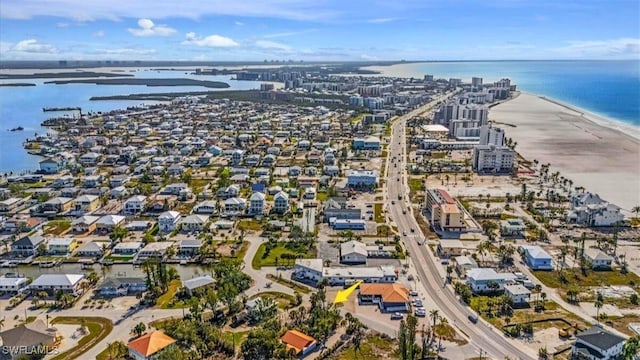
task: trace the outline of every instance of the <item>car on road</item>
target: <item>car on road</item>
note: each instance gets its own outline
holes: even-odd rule
[[[415,290],[411,290],[409,293],[410,296],[414,296],[414,297],[419,295],[417,291]]]
[[[402,235],[405,236],[407,236],[407,233],[403,231]]]
[[[394,205],[395,205],[395,201],[391,201],[391,204]]]
[[[468,318],[472,323],[476,324],[478,321],[478,316],[475,314],[470,314],[469,313]]]
[[[403,209],[402,212],[404,214],[406,214],[407,210],[406,212],[406,209]]]
[[[415,232],[415,228],[412,227],[410,230],[412,233]]]
[[[391,314],[391,320],[399,320],[403,319],[403,314],[398,312],[394,312],[396,313]]]
[[[426,317],[426,309],[423,307],[419,307],[421,308],[416,308],[414,311],[414,315],[417,317]]]
[[[400,178],[397,178],[398,183],[400,180]]]

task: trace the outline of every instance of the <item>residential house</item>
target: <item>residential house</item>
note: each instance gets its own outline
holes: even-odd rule
[[[126,200],[124,204],[123,212],[130,215],[139,213],[143,211],[145,207],[147,201],[147,197],[142,195],[135,195]]]
[[[16,257],[27,257],[36,255],[38,247],[42,244],[46,246],[46,239],[39,235],[29,235],[21,238],[13,242],[11,246],[12,255]]]
[[[381,144],[380,138],[371,136],[366,138],[354,138],[352,142],[352,150],[380,150]]]
[[[254,192],[249,199],[249,215],[263,215],[265,211],[265,205],[266,194],[259,192]]]
[[[589,248],[584,251],[584,255],[586,259],[590,261],[592,269],[601,269],[599,270],[611,269],[614,258],[600,250],[595,248]]]
[[[79,163],[83,165],[84,166],[93,166],[97,165],[100,160],[102,156],[103,155],[94,152],[90,152],[83,155],[79,158]]]
[[[81,283],[84,278],[84,274],[42,274],[29,285],[29,289],[33,292],[46,291],[52,294],[56,293],[58,290],[66,293],[79,294],[81,290]]]
[[[494,269],[488,268],[478,268],[467,271],[467,275],[466,282],[474,293],[483,293],[503,290],[506,281],[508,277],[503,273],[497,273]],[[489,286],[493,284],[496,287]]]
[[[333,165],[325,165],[323,169],[323,174],[329,176],[333,177],[334,176],[338,176],[340,172],[340,170],[339,166]]]
[[[576,339],[571,348],[571,359],[608,360],[620,359],[625,345],[626,341],[623,337],[613,334],[599,326],[592,326],[592,327],[576,335]]]
[[[123,256],[132,256],[136,254],[141,250],[143,246],[143,242],[136,242],[131,241],[127,242],[121,242],[115,245],[112,250],[112,255]]]
[[[2,276],[0,279],[0,294],[16,294],[22,291],[27,288],[29,281],[27,278],[21,277],[6,277]]]
[[[401,284],[397,283],[370,283],[368,284],[361,284],[359,287],[358,301],[360,305],[367,304],[377,304],[381,312],[408,312],[410,309],[409,290]]]
[[[317,283],[323,279],[323,273],[324,267],[322,259],[296,259],[293,271],[292,277],[300,280],[309,281],[313,283]]]
[[[460,256],[456,256],[453,261],[455,262],[456,270],[460,277],[462,278],[466,277],[467,272],[473,269],[478,268],[478,264],[473,258],[469,256],[462,255]]]
[[[173,247],[174,243],[171,241],[161,241],[157,242],[153,242],[149,243],[140,250],[137,255],[138,259],[140,260],[148,258],[163,258],[167,252],[169,248]]]
[[[568,213],[566,218],[568,222],[582,224],[588,226],[612,226],[623,221],[625,217],[620,212],[620,208],[600,198],[597,194],[587,193],[576,193],[571,198],[571,208]]]
[[[130,180],[131,179],[129,175],[123,174],[121,175],[114,175],[110,178],[109,183],[111,189],[116,188],[120,186],[125,186]]]
[[[303,333],[297,330],[288,330],[285,334],[281,336],[280,340],[285,344],[287,350],[293,350],[297,356],[301,358],[307,355],[311,352],[317,348],[318,342],[314,338]]]
[[[83,195],[78,197],[74,201],[74,208],[76,211],[89,212],[96,210],[100,207],[100,197],[95,195]]]
[[[225,199],[233,198],[239,196],[240,192],[240,187],[237,185],[233,184],[223,189],[221,189],[217,192],[217,196],[221,198],[221,199]]]
[[[514,284],[510,285],[504,285],[505,294],[511,298],[513,302],[514,307],[528,304],[530,301],[531,291],[522,285],[520,284]]]
[[[108,243],[104,242],[90,241],[80,248],[77,253],[77,256],[82,257],[100,258],[104,255],[106,247],[108,249]]]
[[[42,204],[41,210],[46,213],[58,214],[67,212],[72,209],[73,203],[73,199],[71,198],[56,197],[56,198],[51,199]]]
[[[217,203],[216,201],[206,200],[196,204],[192,210],[193,214],[205,214],[209,215],[213,214],[217,212]]]
[[[347,186],[354,188],[371,188],[377,186],[378,182],[378,175],[377,171],[373,170],[349,170],[347,173]]]
[[[55,174],[59,172],[64,166],[64,162],[58,159],[52,158],[46,158],[48,159],[44,159],[39,162],[40,170],[42,172],[46,174]]]
[[[68,255],[72,254],[75,249],[77,248],[78,244],[76,238],[52,238],[48,240],[48,253],[52,255]]]
[[[285,192],[281,191],[280,191],[274,195],[274,211],[277,213],[281,214],[286,213],[289,209],[289,197]]]
[[[366,229],[366,221],[358,219],[357,220],[347,219],[341,219],[329,218],[329,224],[333,230],[357,230],[362,231]]]
[[[196,277],[187,280],[183,280],[182,284],[186,291],[188,295],[193,296],[195,291],[209,287],[211,287],[215,284],[215,280],[211,276],[206,275]]]
[[[347,264],[366,264],[367,260],[368,254],[367,248],[365,244],[358,241],[353,240],[340,244],[340,262]]]
[[[194,214],[181,218],[179,222],[182,232],[198,232],[203,231],[206,224],[209,220],[209,216],[205,215]]]
[[[199,239],[185,239],[180,241],[178,248],[178,255],[192,257],[198,254],[202,245],[202,241]]]
[[[467,250],[465,246],[462,241],[455,239],[440,239],[438,243],[436,250],[437,255],[444,258],[449,258],[463,255],[463,253]]]
[[[180,213],[176,211],[167,211],[162,213],[158,217],[158,221],[159,231],[160,231],[166,234],[170,233],[175,230],[181,217]]]
[[[2,351],[0,358],[10,360],[14,360],[28,358],[33,355],[42,353],[44,349],[54,348],[57,336],[55,329],[48,328],[43,320],[37,320],[31,323],[9,328],[0,333],[0,351]]]
[[[72,226],[72,231],[76,233],[81,233],[92,232],[96,230],[97,222],[100,218],[99,216],[84,215],[73,220],[71,224]]]
[[[362,215],[361,214],[361,209],[353,208],[348,208],[346,202],[346,198],[333,197],[328,199],[324,202],[323,213],[323,218],[324,222],[328,222],[330,218],[343,219],[360,219]]]
[[[552,270],[553,268],[551,256],[544,250],[540,247],[536,245],[525,245],[521,247],[523,253],[523,257],[528,266],[533,270]]]
[[[519,218],[513,218],[509,219],[500,221],[500,232],[503,237],[523,237],[526,229],[526,226],[523,220]]]
[[[162,332],[163,331],[153,331],[153,332],[143,335],[129,342],[127,345],[129,352],[129,357],[135,360],[153,360],[159,352],[173,345],[177,341]]]
[[[146,279],[139,277],[108,277],[98,286],[97,290],[98,294],[105,297],[122,296],[137,294],[146,291],[147,289]]]
[[[225,200],[224,205],[224,216],[234,216],[241,215],[247,207],[246,200],[237,197],[233,197]]]
[[[96,221],[96,227],[97,231],[104,232],[111,232],[115,228],[124,224],[126,217],[118,215],[105,215]]]

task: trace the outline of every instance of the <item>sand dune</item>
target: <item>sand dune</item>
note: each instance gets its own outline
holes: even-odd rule
[[[574,181],[574,186],[584,186],[587,190],[598,194],[605,199],[627,210],[640,204],[640,128],[607,120],[596,115],[530,94],[524,93],[514,99],[493,107],[489,114],[489,120],[511,125],[501,125],[505,130],[506,136],[514,139],[518,144],[516,150],[528,160],[536,159],[543,163],[551,163],[551,169]]]

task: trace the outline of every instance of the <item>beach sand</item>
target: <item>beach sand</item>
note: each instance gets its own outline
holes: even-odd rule
[[[518,142],[516,149],[527,161],[537,159],[541,164],[551,163],[551,172],[559,171],[561,175],[572,180],[575,186],[583,186],[588,191],[599,194],[602,198],[623,208],[627,214],[632,207],[640,205],[640,128],[608,120],[588,112],[531,94],[523,93],[513,99],[493,107],[489,113],[489,120],[514,126],[498,125],[505,129],[506,136]]]

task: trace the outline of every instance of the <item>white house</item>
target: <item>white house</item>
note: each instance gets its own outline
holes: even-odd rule
[[[166,233],[170,233],[176,228],[179,221],[181,217],[180,213],[176,211],[167,211],[160,214],[158,218],[159,231]]]
[[[600,198],[597,194],[587,193],[580,193],[572,195],[571,200],[571,208],[567,215],[567,221],[582,224],[588,226],[612,226],[624,220],[624,216],[620,212],[620,208]]]
[[[226,216],[234,216],[242,214],[246,208],[246,200],[238,197],[234,197],[225,200],[224,205],[224,211]]]
[[[576,358],[594,360],[607,360],[618,359],[622,353],[626,340],[619,336],[611,333],[598,326],[594,326],[576,335],[576,339],[571,349],[572,358]]]
[[[124,204],[124,210],[123,208],[124,213],[129,214],[135,214],[143,211],[147,200],[147,197],[143,195],[135,195],[126,200]]]
[[[293,270],[293,277],[304,280],[308,280],[314,282],[319,282],[323,277],[323,270],[324,268],[322,259],[296,259],[295,264]]]
[[[274,211],[277,213],[284,213],[288,211],[289,207],[289,197],[285,192],[281,191],[280,191],[274,195]]]
[[[512,300],[514,305],[526,304],[529,303],[531,294],[530,290],[526,288],[520,284],[514,284],[510,285],[504,285],[505,295],[509,296]]]
[[[179,222],[181,226],[181,231],[185,232],[202,231],[205,225],[209,220],[209,216],[203,215],[193,214],[182,218]]]
[[[0,294],[11,293],[16,293],[26,288],[28,284],[29,279],[22,277],[0,277]]]
[[[358,241],[352,240],[341,244],[340,247],[340,262],[347,264],[364,264],[367,262],[368,252],[365,244]]]
[[[585,258],[589,260],[593,269],[611,269],[612,263],[614,259],[602,251],[598,249],[593,248],[589,248],[584,251]]]
[[[53,292],[60,291],[74,293],[80,293],[80,283],[84,278],[84,274],[42,274],[29,285],[29,289],[33,292],[46,291]]]
[[[215,213],[217,210],[217,206],[215,201],[210,200],[206,200],[197,204],[191,211],[195,214],[206,214],[210,215]]]
[[[265,204],[266,194],[259,192],[254,192],[249,199],[249,215],[263,215],[265,210]]]
[[[498,273],[494,270],[490,268],[475,268],[467,271],[467,277],[466,282],[474,293],[479,293],[497,291],[502,290],[504,287],[506,278],[504,273]],[[489,285],[494,282],[497,286],[493,290]]]
[[[349,170],[347,173],[347,186],[352,187],[372,187],[377,185],[378,181],[378,173],[374,170]]]

